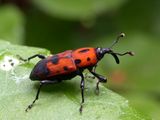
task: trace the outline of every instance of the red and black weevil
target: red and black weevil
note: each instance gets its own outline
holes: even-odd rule
[[[106,53],[111,54],[114,58],[117,64],[119,64],[119,59],[117,55],[122,56],[128,54],[132,56],[135,54],[132,52],[119,53],[113,52],[112,47],[119,41],[120,37],[124,37],[126,35],[123,33],[121,33],[109,48],[102,48],[98,47],[98,48],[87,47],[81,48],[74,50],[68,50],[61,53],[60,53],[46,57],[42,55],[38,54],[32,56],[27,59],[19,58],[24,61],[28,61],[36,57],[39,57],[41,60],[35,66],[32,71],[30,75],[30,79],[32,80],[36,80],[40,81],[40,85],[35,98],[31,104],[26,108],[26,110],[27,112],[29,108],[30,110],[37,99],[38,101],[40,91],[43,85],[49,84],[53,84],[61,82],[61,81],[70,79],[78,75],[79,76],[81,77],[80,87],[81,89],[81,94],[82,98],[80,108],[80,112],[82,112],[83,105],[84,101],[84,86],[85,84],[84,77],[83,73],[84,69],[88,69],[90,73],[94,75],[98,80],[98,82],[96,84],[96,88],[97,94],[99,91],[99,84],[100,82],[104,83],[107,82],[107,79],[103,76],[96,73],[94,69],[97,65],[97,64],[103,57]]]

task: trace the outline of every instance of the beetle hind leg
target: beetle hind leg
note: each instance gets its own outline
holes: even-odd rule
[[[40,91],[43,85],[50,84],[52,84],[57,83],[62,81],[56,80],[53,81],[49,80],[42,80],[44,81],[40,81],[40,85],[37,92],[36,96],[32,103],[29,105],[28,106],[25,110],[27,113],[28,111],[28,110],[32,108],[34,104],[38,99],[39,97]]]
[[[40,85],[37,92],[36,97],[30,105],[28,105],[28,106],[25,110],[27,113],[29,109],[31,109],[36,101],[37,99],[38,101],[40,91],[42,86],[44,85],[40,82]]]
[[[41,59],[45,59],[46,57],[44,55],[38,54],[36,54],[32,56],[26,59],[25,59],[18,55],[16,56],[22,61],[27,62],[31,60],[32,59],[37,57]]]

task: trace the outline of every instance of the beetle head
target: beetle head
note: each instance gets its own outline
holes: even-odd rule
[[[109,48],[98,48],[96,49],[97,55],[98,60],[102,59],[105,54],[111,54],[114,58],[117,64],[121,63],[120,62],[118,56],[118,55],[121,56],[128,54],[128,55],[133,56],[134,56],[134,53],[130,51],[129,52],[121,53],[117,53],[112,50],[112,47],[117,43],[119,43],[117,42],[121,39],[120,38],[125,36],[124,32],[123,34],[122,32],[112,44]]]

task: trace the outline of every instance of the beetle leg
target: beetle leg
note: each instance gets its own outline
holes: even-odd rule
[[[43,85],[50,84],[52,84],[60,82],[61,81],[55,80],[54,81],[48,80],[42,80],[44,81],[40,81],[40,85],[37,92],[36,96],[32,103],[29,105],[28,106],[25,110],[27,113],[29,109],[31,109],[36,101],[37,99],[38,101],[40,91]]]
[[[85,86],[84,77],[82,73],[80,74],[81,78],[81,84],[80,82],[81,93],[82,99],[79,111],[80,111],[81,114],[82,112],[84,100],[84,84]]]
[[[99,82],[100,82],[98,78],[96,85],[96,87],[95,91],[96,95],[99,95]]]
[[[94,71],[91,69],[88,70],[91,72],[97,79],[98,77],[98,80],[96,84],[96,94],[99,94],[99,82],[101,82],[106,83],[107,81],[106,77],[103,76],[98,74]]]
[[[86,78],[96,79],[95,78],[95,76],[88,76],[86,72],[85,77]],[[96,71],[97,63],[93,68],[92,66],[92,71],[95,72]]]
[[[21,56],[17,55],[17,58],[18,56],[20,60],[25,61],[23,62],[29,61],[34,58],[37,57],[41,59],[45,59],[46,57],[44,55],[36,54],[26,59],[22,58]]]
[[[93,72],[95,72],[97,67],[97,63],[93,68]]]

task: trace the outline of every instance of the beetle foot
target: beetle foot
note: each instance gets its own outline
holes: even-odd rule
[[[20,55],[16,55],[16,57],[20,60],[24,62],[29,62],[29,60],[27,59],[22,58]]]
[[[98,95],[99,95],[99,88],[96,88],[95,90],[95,94]]]
[[[29,110],[33,107],[33,104],[30,104],[25,110],[27,113],[28,111]]]
[[[81,103],[79,110],[80,114],[82,114],[83,108],[83,103]]]

